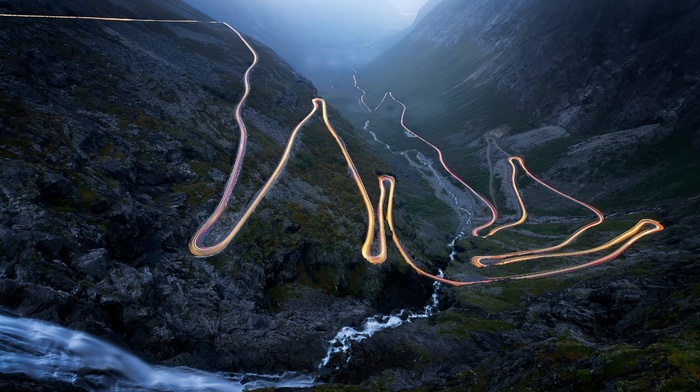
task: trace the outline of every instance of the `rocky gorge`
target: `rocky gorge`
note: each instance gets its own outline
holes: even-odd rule
[[[433,293],[432,282],[413,273],[391,250],[389,263],[370,267],[358,250],[365,227],[361,201],[319,119],[307,128],[285,173],[230,249],[210,259],[195,258],[187,252],[187,241],[215,207],[238,143],[233,107],[243,91],[242,76],[252,57],[238,38],[212,24],[128,24],[112,22],[2,19],[0,33],[0,304],[5,313],[48,321],[93,334],[132,351],[148,362],[220,372],[282,372],[291,370],[316,376],[325,383],[315,390],[694,390],[700,380],[700,356],[697,222],[700,200],[694,174],[697,126],[691,110],[694,92],[669,79],[662,102],[677,102],[678,95],[688,96],[684,103],[664,106],[658,110],[676,110],[674,116],[648,119],[599,109],[596,99],[581,97],[586,112],[612,116],[614,127],[591,132],[591,114],[559,122],[566,98],[551,90],[539,102],[483,68],[478,84],[498,90],[512,86],[515,112],[532,111],[532,125],[514,120],[498,140],[505,149],[533,159],[545,177],[617,214],[601,235],[624,229],[639,213],[661,220],[667,229],[610,264],[576,274],[540,280],[437,290],[441,312],[384,330],[353,344],[351,360],[335,357],[319,371],[329,341],[342,326],[359,326],[368,316],[405,308],[422,309]],[[265,46],[253,40],[262,62],[252,75],[253,89],[243,115],[251,131],[245,168],[231,206],[214,235],[219,236],[270,174],[292,127],[306,115],[317,92],[313,85]],[[461,239],[455,263],[448,263],[446,243],[453,239],[458,221],[418,169],[393,156],[382,155],[335,109],[330,113],[367,184],[379,171],[396,173],[400,187],[396,206],[400,233],[428,267],[465,268],[469,252],[489,246],[474,238]],[[210,20],[207,16],[176,0],[0,2],[0,13],[12,13]],[[473,29],[499,33],[510,25],[501,8],[480,8],[480,13],[454,12],[460,2],[474,7],[485,2],[442,1],[407,37],[408,42],[439,27],[452,31],[453,41]],[[463,111],[445,108],[445,118],[460,125],[443,139],[464,155],[461,167],[488,174],[482,133],[493,129],[488,104],[482,127],[456,119]],[[85,390],[77,385],[39,382],[17,374],[0,374],[0,387],[9,390]],[[536,66],[519,68],[504,48],[497,59],[528,80],[562,81]],[[482,42],[508,43],[539,35],[536,12],[522,20],[511,42],[485,37]],[[465,22],[443,23],[446,14],[489,21],[501,30]],[[653,16],[691,18],[695,8],[683,5]],[[594,1],[572,15],[584,21],[597,6]],[[510,1],[509,17],[516,18],[527,1]],[[694,83],[692,64],[683,62],[682,79]],[[649,170],[632,170],[647,161],[635,153],[655,157]],[[551,38],[548,54],[568,53]],[[463,79],[444,72],[445,82],[453,87]],[[697,46],[677,50],[692,58]],[[623,93],[613,99],[634,106]],[[497,170],[497,179],[504,182],[507,172]],[[661,42],[651,28],[650,42]],[[615,155],[620,162],[598,160]],[[640,88],[645,98],[655,94]],[[523,189],[538,195],[533,185]],[[548,215],[562,212],[543,208]]]
[[[149,361],[211,370],[252,371],[314,370],[325,353],[324,343],[341,327],[374,313],[380,302],[385,308],[405,306],[406,301],[420,307],[431,294],[431,284],[394,267],[366,268],[354,239],[363,236],[362,211],[352,206],[360,200],[331,151],[334,147],[318,121],[304,132],[310,134],[295,151],[295,159],[236,245],[226,253],[207,260],[190,256],[185,244],[212,209],[225,181],[238,140],[232,108],[243,90],[242,74],[253,58],[238,37],[215,25],[147,24],[73,20],[26,20],[7,18],[2,20],[2,88],[0,94],[2,140],[0,298],[6,310],[23,316],[42,319],[98,335],[133,349]],[[250,128],[249,155],[238,192],[215,237],[262,184],[271,171],[291,129],[307,113],[316,94],[314,86],[265,47],[256,43],[262,61],[254,75],[254,89],[244,113]],[[45,2],[28,4],[0,3],[2,13],[210,20],[206,16],[177,1]],[[333,117],[363,174],[385,169],[380,159],[363,152],[363,141],[350,133],[351,127],[335,112]],[[403,281],[410,293],[388,284],[390,275]]]

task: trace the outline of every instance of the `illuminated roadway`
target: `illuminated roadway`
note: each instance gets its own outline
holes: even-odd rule
[[[618,245],[620,246],[608,254],[597,259],[582,264],[534,273],[491,278],[484,278],[466,282],[447,279],[439,277],[421,270],[406,252],[394,232],[394,240],[406,262],[414,268],[418,273],[449,284],[457,286],[511,279],[530,279],[547,277],[560,274],[572,272],[604,263],[617,257],[639,239],[647,235],[663,230],[663,226],[659,222],[649,219],[642,219],[630,229],[602,245],[584,250],[552,253],[564,248],[589,229],[598,225],[604,221],[604,216],[599,210],[589,204],[574,198],[547,184],[532,174],[527,168],[523,159],[516,156],[510,156],[507,160],[511,167],[511,184],[517,199],[521,212],[521,217],[514,222],[495,227],[482,237],[488,237],[502,230],[519,225],[525,222],[528,216],[527,211],[516,182],[517,170],[516,164],[525,172],[527,176],[546,188],[563,197],[592,211],[595,215],[596,219],[580,228],[560,243],[549,247],[512,252],[500,255],[478,256],[472,257],[472,265],[481,268],[493,265],[503,265],[523,261],[548,258],[559,258],[581,256],[604,251]],[[486,223],[475,228],[471,233],[477,237],[481,231],[493,225],[498,217],[498,212],[494,205],[476,191],[450,169],[444,161],[442,151],[436,146],[406,126],[405,117],[407,109],[406,105],[394,97],[393,92],[386,92],[375,111],[384,103],[387,96],[391,97],[394,101],[402,107],[400,123],[404,130],[422,141],[436,151],[443,167],[450,175],[464,186],[488,207],[491,212],[491,219]],[[492,144],[503,153],[510,155],[501,148],[492,137],[487,137],[487,149]],[[387,216],[390,228],[394,231],[391,217]],[[356,74],[353,78],[357,85]]]
[[[362,93],[360,97],[360,101],[363,106],[371,113],[372,111],[366,103],[364,99],[366,95],[366,94],[365,90],[364,90],[358,86],[358,83],[356,77],[357,72],[354,68],[350,68],[353,70],[353,75],[354,87]]]
[[[488,266],[483,261],[494,260],[493,266],[541,258],[580,256],[616,248],[606,255],[583,264],[535,273],[497,277],[472,277],[464,281],[453,280],[432,274],[422,269],[409,253],[398,237],[393,221],[393,200],[395,189],[395,179],[387,174],[378,177],[380,195],[376,215],[367,191],[344,143],[330,123],[325,100],[316,97],[312,101],[312,108],[309,113],[293,130],[278,164],[272,175],[238,217],[234,226],[222,240],[212,245],[205,245],[205,241],[226,207],[241,171],[247,143],[247,130],[240,113],[250,92],[250,74],[258,62],[258,55],[254,49],[238,31],[226,23],[212,21],[155,19],[112,18],[108,17],[0,14],[0,17],[127,22],[221,24],[235,33],[251,52],[253,60],[244,75],[245,92],[236,106],[235,115],[240,134],[240,140],[234,164],[220,200],[215,210],[196,232],[189,244],[189,248],[192,254],[199,257],[211,256],[221,252],[235,238],[261,201],[281,174],[286,165],[300,130],[320,108],[324,123],[331,136],[336,140],[365,204],[368,220],[367,233],[361,248],[362,256],[372,264],[382,264],[387,258],[386,238],[384,222],[388,224],[393,241],[405,262],[419,274],[450,285],[460,286],[498,281],[541,278],[576,271],[612,260],[644,236],[663,230],[663,226],[658,222],[647,219],[640,220],[634,227],[604,244],[593,248],[578,251],[551,253],[568,245],[584,232],[602,222],[604,217],[597,209],[559,191],[543,182],[530,173],[521,157],[512,157],[508,159],[513,171],[511,181],[522,212],[521,218],[515,222],[494,228],[485,236],[490,236],[501,230],[520,224],[526,220],[527,213],[516,183],[516,163],[532,179],[556,193],[593,211],[597,219],[576,231],[560,244],[546,248],[520,251],[494,256],[475,256],[471,262],[478,267]],[[472,234],[478,236],[479,232],[493,225],[498,217],[496,208],[453,172],[445,163],[440,149],[407,127],[404,122],[407,108],[388,91],[376,109],[389,97],[402,106],[401,125],[408,132],[436,150],[441,163],[448,173],[480,199],[491,210],[491,219],[486,223],[474,229]],[[364,100],[364,91],[357,84],[357,76],[353,75],[356,88],[363,92],[361,103],[371,112]],[[375,245],[375,226],[377,226],[377,236],[379,243]],[[490,140],[498,147],[494,140]]]
[[[402,110],[400,122],[402,127],[408,132],[435,150],[438,154],[440,162],[445,170],[455,179],[481,200],[490,209],[492,217],[488,222],[473,229],[472,233],[474,236],[478,236],[480,231],[494,224],[498,217],[497,211],[493,205],[458,176],[448,167],[444,160],[442,151],[437,147],[407,127],[404,122],[407,109],[407,106],[393,96],[392,92],[387,92],[384,97],[383,102],[387,95],[402,107]]]

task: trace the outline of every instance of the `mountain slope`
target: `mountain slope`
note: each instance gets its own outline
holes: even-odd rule
[[[513,135],[541,127],[556,126],[563,128],[570,137],[563,140],[556,138],[557,148],[542,145],[541,150],[552,151],[552,160],[536,154],[533,168],[555,175],[552,164],[568,147],[594,136],[647,126],[660,127],[668,131],[653,143],[631,140],[627,156],[655,156],[648,163],[654,175],[663,177],[658,186],[680,191],[667,196],[694,196],[692,172],[679,165],[698,166],[697,151],[700,146],[700,118],[695,108],[700,102],[700,43],[693,28],[700,16],[700,1],[675,4],[655,0],[612,3],[601,1],[565,3],[547,0],[513,1],[503,2],[477,1],[443,1],[402,41],[359,73],[359,84],[367,91],[366,102],[378,103],[386,91],[392,91],[410,107],[407,116],[408,125],[427,134],[434,143],[445,149],[453,167],[474,172],[476,162],[465,157],[465,151],[486,133],[495,129],[506,130],[506,134]],[[581,162],[581,172],[595,172],[597,167],[628,166],[625,162],[606,164],[610,156],[601,151],[595,162]],[[660,169],[669,161],[672,175],[662,176]],[[573,178],[578,174],[559,172],[560,178]],[[625,197],[636,197],[636,190],[629,189]],[[629,161],[629,168],[641,163]]]
[[[359,250],[366,222],[360,196],[335,145],[319,118],[306,127],[288,168],[237,239],[225,252],[208,259],[195,258],[186,250],[189,239],[212,212],[221,194],[239,142],[233,107],[243,94],[243,74],[254,58],[242,41],[223,25],[2,18],[0,84],[0,190],[0,305],[22,316],[40,318],[101,336],[131,348],[150,361],[224,371],[313,370],[325,353],[323,344],[341,325],[360,320],[379,309],[424,303],[432,290],[431,283],[396,265],[368,267]],[[244,169],[229,207],[212,237],[221,237],[271,172],[293,127],[311,111],[315,88],[269,49],[253,41],[261,60],[252,75],[253,88],[243,114],[250,131]],[[0,13],[210,20],[207,16],[178,1],[68,1],[0,2]],[[368,149],[333,108],[330,114],[365,181],[390,168]],[[405,234],[415,237],[415,229],[407,226]]]
[[[449,108],[449,101],[467,102],[477,91],[504,96],[503,101],[509,103],[503,110],[520,112],[511,125],[525,127],[528,121],[562,126],[573,131],[594,132],[602,126],[629,128],[654,122],[684,119],[690,125],[697,123],[697,115],[690,109],[697,98],[697,70],[698,44],[692,28],[700,16],[699,3],[695,1],[674,5],[660,1],[566,3],[546,0],[501,2],[475,1],[445,1],[438,5],[428,19],[419,24],[407,38],[367,69],[365,85],[376,88],[375,99],[385,87],[410,96],[425,97],[422,101],[435,100]],[[467,113],[460,118],[460,124],[479,129],[494,124],[497,114],[480,112],[472,104],[465,107]],[[423,53],[422,57],[408,59],[414,53]],[[382,79],[387,86],[374,86]],[[405,83],[409,74],[418,76]]]
[[[437,152],[415,137],[408,137],[400,122],[403,107],[384,94],[389,91],[406,106],[405,125],[441,149],[446,164],[501,211],[495,226],[517,222],[522,214],[512,186],[514,181],[528,211],[526,222],[483,239],[466,235],[458,244],[455,260],[445,268],[446,276],[470,275],[473,255],[514,252],[554,246],[592,219],[588,213],[560,198],[520,171],[512,176],[508,156],[521,156],[530,172],[554,188],[601,209],[606,222],[561,250],[581,250],[608,242],[643,218],[658,219],[666,229],[646,238],[609,263],[583,272],[530,282],[518,281],[446,290],[452,308],[427,321],[362,344],[354,351],[358,360],[337,378],[364,384],[369,390],[386,385],[395,390],[425,387],[430,390],[695,390],[699,381],[697,315],[700,299],[697,289],[700,184],[695,177],[700,163],[700,125],[698,116],[700,68],[697,34],[698,2],[628,1],[556,1],[540,0],[474,1],[442,0],[403,41],[355,74],[348,71],[331,99],[358,127],[365,124],[367,140],[379,139],[393,151],[419,152],[437,164]],[[525,273],[592,260],[580,257],[531,260],[479,270],[490,277]],[[486,208],[472,208],[473,221],[470,229],[489,220]],[[366,366],[366,362],[385,364],[378,369]],[[446,183],[451,176],[442,171]]]

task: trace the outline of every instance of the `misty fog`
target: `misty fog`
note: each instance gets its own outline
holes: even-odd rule
[[[312,79],[317,79],[319,74],[338,68],[363,65],[378,55],[403,36],[413,23],[419,10],[429,0],[222,0],[185,0],[216,19],[229,22],[242,32],[269,46],[296,68]],[[430,0],[431,5],[439,1]]]

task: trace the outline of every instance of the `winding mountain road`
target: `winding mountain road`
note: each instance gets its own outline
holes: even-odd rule
[[[520,225],[527,220],[528,214],[516,181],[518,171],[516,164],[524,171],[526,175],[545,188],[563,197],[592,211],[597,219],[580,228],[560,243],[549,247],[517,251],[499,255],[476,256],[472,257],[472,264],[480,268],[496,265],[501,265],[530,260],[550,258],[562,258],[587,255],[604,251],[611,250],[608,254],[588,262],[569,267],[557,268],[541,272],[490,278],[483,278],[472,281],[456,281],[433,275],[420,269],[407,253],[394,232],[394,240],[405,261],[420,274],[445,283],[456,286],[513,279],[513,280],[542,278],[567,273],[602,264],[615,258],[643,237],[664,230],[663,225],[655,220],[643,219],[628,230],[602,245],[584,250],[552,253],[569,245],[588,230],[603,223],[605,217],[598,209],[558,190],[536,177],[527,168],[522,157],[510,156],[507,160],[511,167],[511,185],[517,198],[522,216],[516,221],[492,228],[484,237],[489,237],[502,230]],[[405,131],[422,141],[436,151],[443,168],[455,179],[471,192],[491,210],[491,219],[486,223],[473,229],[472,235],[478,236],[481,231],[493,225],[498,218],[498,212],[494,205],[470,186],[450,169],[445,162],[442,151],[436,146],[409,128],[405,125],[406,105],[394,97],[393,92],[386,92],[374,112],[383,104],[387,96],[391,97],[402,109],[400,124]],[[487,149],[492,145],[506,155],[510,155],[500,147],[493,137],[487,136]],[[391,217],[389,213],[386,218],[393,233],[394,231]],[[352,77],[358,89],[356,71]],[[620,245],[615,249],[611,248]]]
[[[301,128],[321,109],[322,117],[328,131],[337,143],[364,202],[368,218],[367,231],[361,250],[363,257],[372,264],[382,264],[387,258],[385,220],[391,231],[392,240],[405,261],[419,274],[453,286],[462,286],[514,279],[534,279],[576,271],[612,260],[644,236],[663,230],[663,226],[654,220],[643,219],[632,228],[605,244],[582,251],[551,253],[569,244],[585,231],[601,223],[604,217],[597,209],[559,191],[543,182],[530,173],[521,157],[510,157],[508,161],[513,169],[511,181],[521,207],[522,215],[519,221],[494,228],[485,237],[523,222],[527,219],[527,213],[516,183],[516,163],[531,178],[552,191],[593,211],[597,219],[578,230],[559,245],[541,249],[527,250],[492,256],[477,256],[472,259],[473,264],[479,267],[487,266],[486,260],[498,260],[493,265],[499,265],[540,258],[577,256],[611,250],[607,255],[580,265],[528,274],[504,276],[491,278],[476,276],[458,280],[452,280],[428,272],[421,268],[400,240],[393,222],[393,201],[395,189],[395,179],[387,175],[378,176],[380,195],[376,213],[360,176],[342,139],[331,125],[328,117],[326,101],[321,98],[313,98],[311,111],[293,129],[278,165],[268,180],[251,201],[238,216],[233,227],[222,241],[206,246],[205,241],[218,221],[225,209],[241,172],[247,143],[247,130],[241,115],[242,109],[250,92],[250,75],[258,62],[258,54],[243,36],[234,28],[226,23],[214,21],[116,18],[87,16],[71,16],[0,14],[0,17],[53,19],[62,20],[84,20],[124,22],[167,23],[195,23],[223,25],[237,35],[250,51],[254,59],[244,74],[245,92],[236,106],[235,115],[240,134],[240,140],[234,164],[225,186],[223,194],[215,210],[196,232],[189,244],[189,250],[194,256],[207,257],[222,252],[237,235],[285,168]],[[488,222],[475,228],[471,233],[475,236],[495,223],[498,217],[496,208],[458,176],[448,167],[439,148],[410,129],[404,124],[407,107],[388,91],[376,109],[389,97],[402,106],[401,125],[407,132],[421,140],[436,151],[443,167],[451,176],[468,189],[490,209],[491,217]],[[367,110],[373,112],[365,102],[364,93],[360,100]],[[353,75],[356,88],[365,93],[357,84],[357,76]]]

